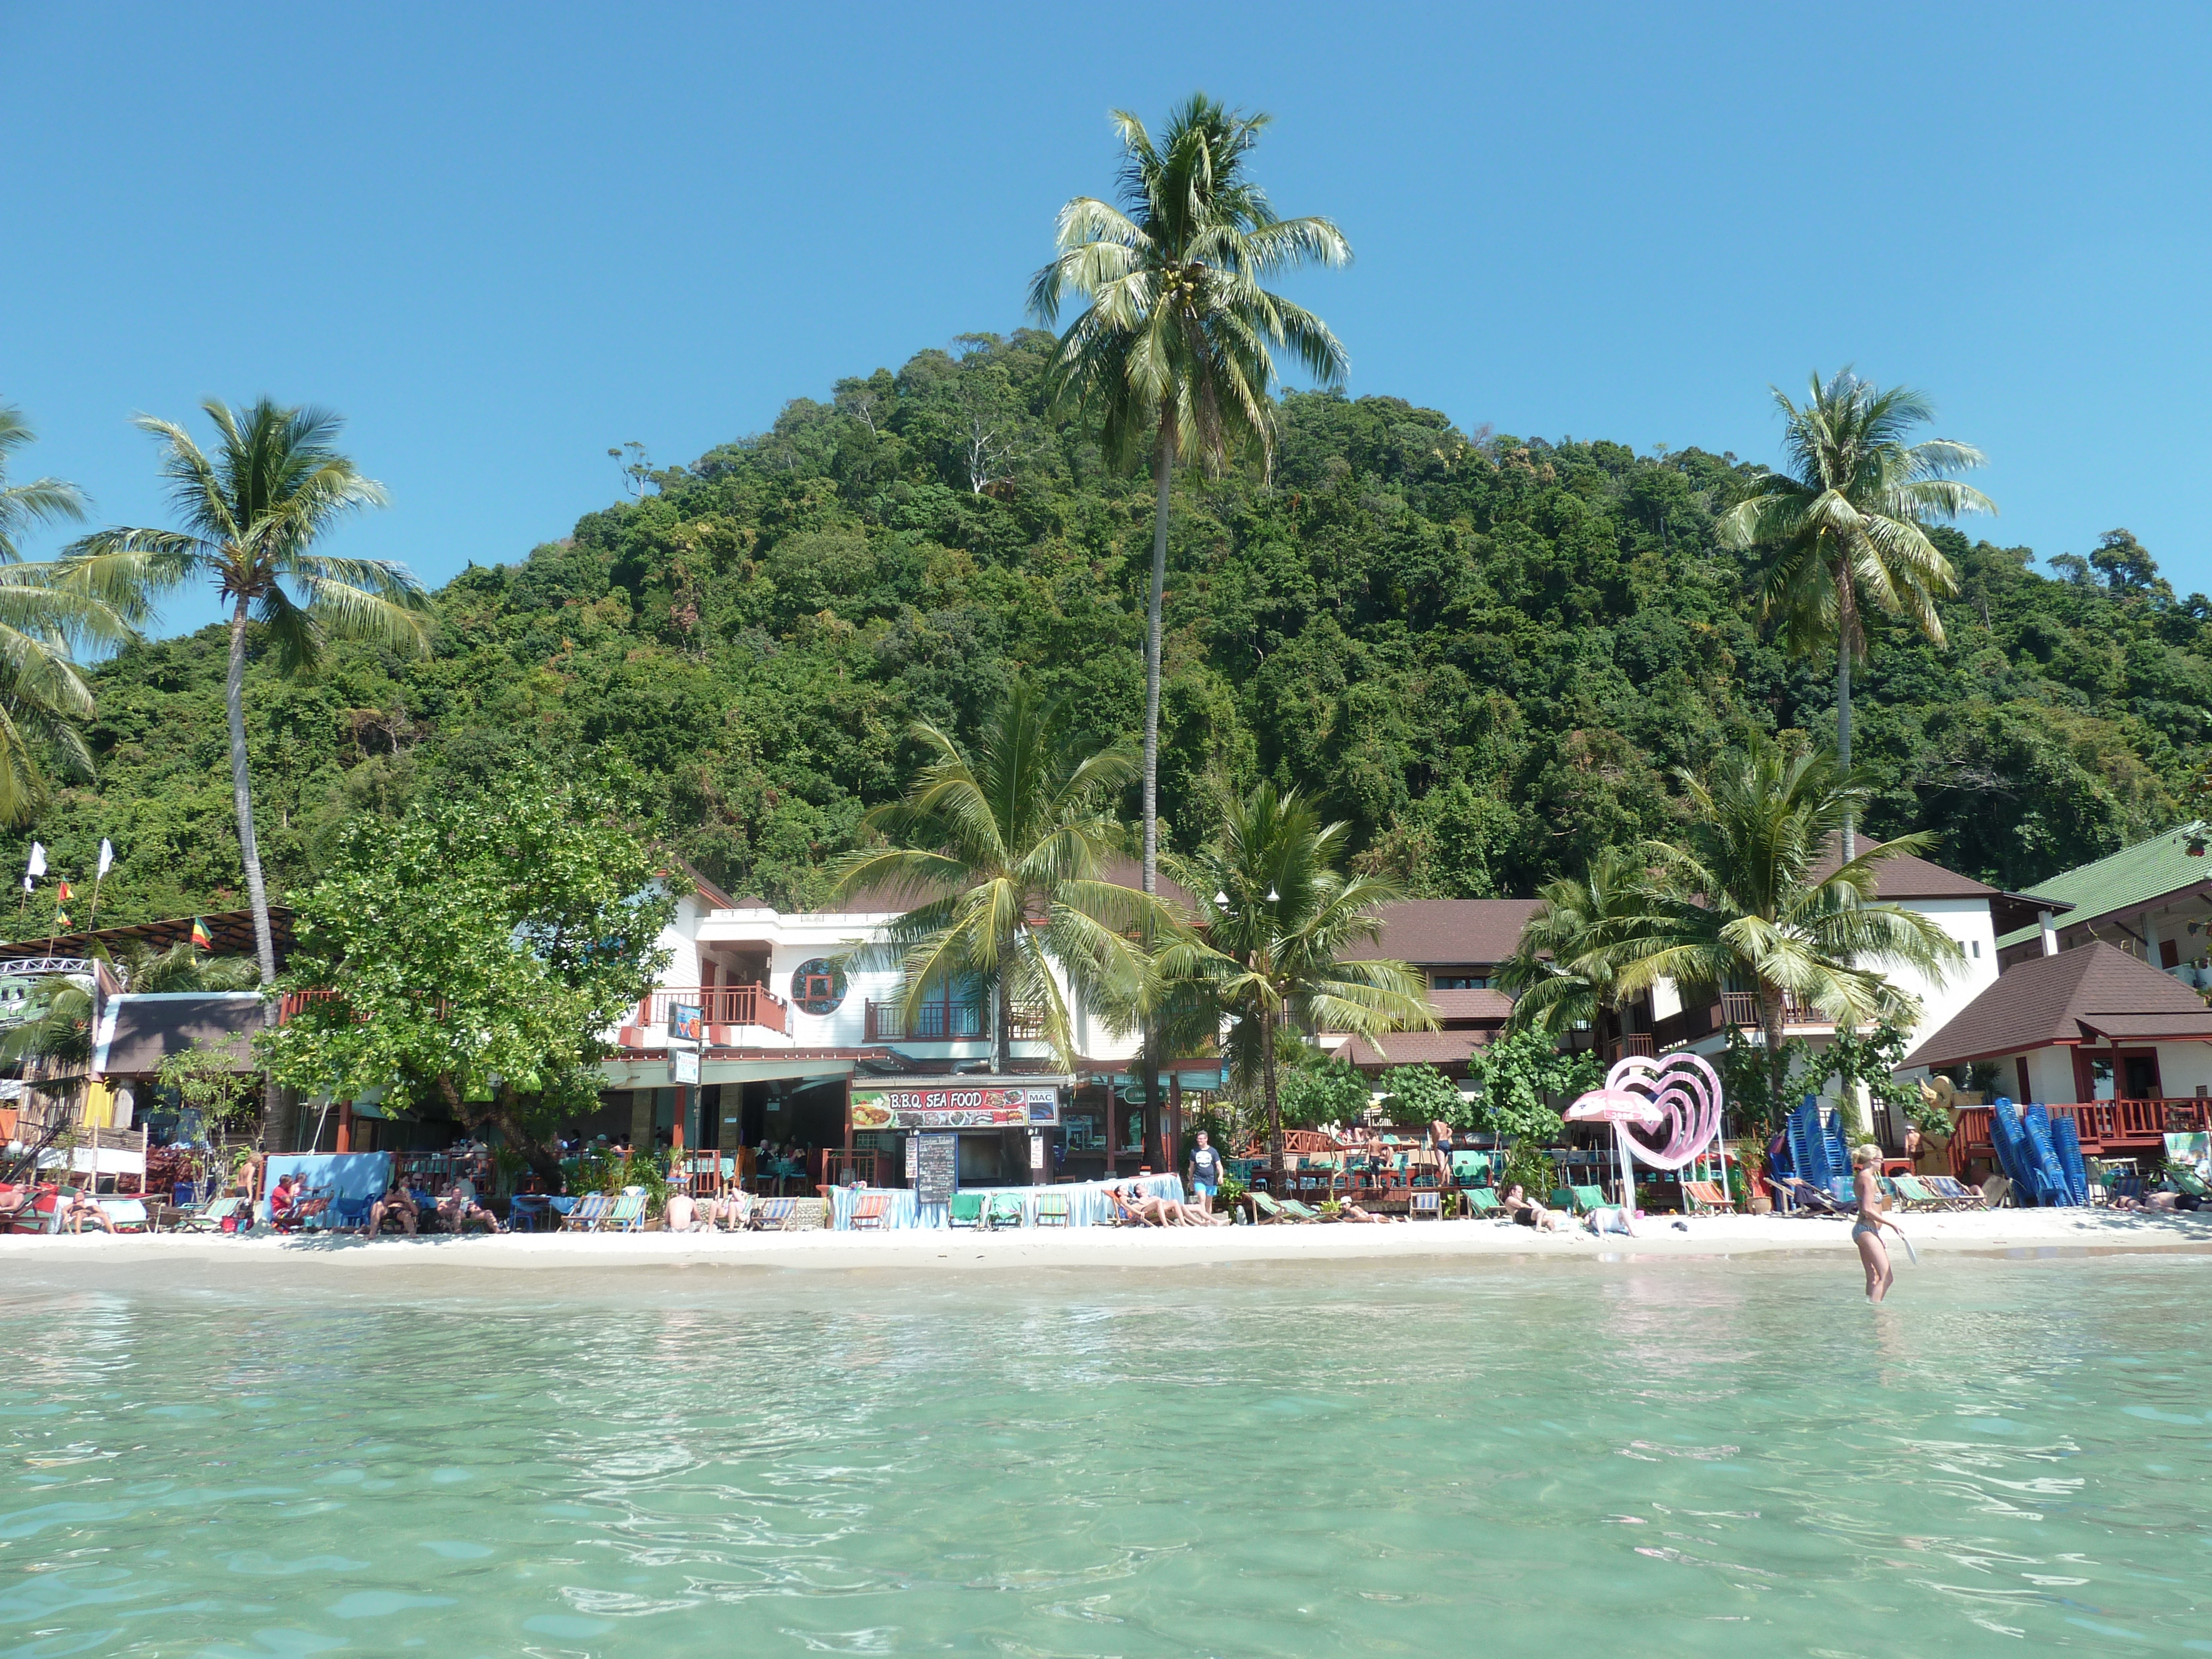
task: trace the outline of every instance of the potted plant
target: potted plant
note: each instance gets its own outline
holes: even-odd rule
[[[1767,1160],[1765,1144],[1753,1140],[1740,1143],[1733,1148],[1732,1183],[1739,1188],[1733,1194],[1749,1213],[1764,1214],[1772,1212],[1773,1200],[1761,1182]]]

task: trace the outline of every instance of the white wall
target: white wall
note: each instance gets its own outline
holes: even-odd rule
[[[1940,983],[1912,969],[1886,969],[1893,984],[1920,999],[1923,1012],[1908,1041],[1906,1053],[1944,1026],[1998,976],[1994,927],[1988,900],[1979,898],[1914,899],[1899,901],[1899,906],[1934,920],[1960,946],[1965,959],[1955,966],[1948,979]]]

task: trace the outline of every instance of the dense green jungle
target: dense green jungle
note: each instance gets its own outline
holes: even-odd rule
[[[1049,335],[974,336],[787,405],[771,429],[665,470],[634,456],[623,498],[511,563],[495,549],[441,590],[435,652],[416,661],[344,645],[311,681],[250,669],[246,699],[262,847],[275,897],[310,878],[343,820],[469,786],[532,758],[616,781],[668,848],[734,894],[816,904],[867,808],[901,790],[915,760],[915,720],[967,731],[1011,679],[1027,673],[1067,699],[1072,721],[1093,734],[1135,734],[1143,712],[1143,605],[1154,511],[1150,478],[1113,474],[1081,429],[1050,417],[1043,392]],[[1792,661],[1758,624],[1756,557],[1718,548],[1714,521],[1753,471],[1734,456],[1457,430],[1443,415],[1390,398],[1292,394],[1283,400],[1273,470],[1176,474],[1167,600],[1161,801],[1173,844],[1204,838],[1216,794],[1264,775],[1308,792],[1354,825],[1360,858],[1426,896],[1522,894],[1605,845],[1668,831],[1680,809],[1676,768],[1695,769],[1751,727],[1832,735],[1833,661]],[[1934,830],[1952,867],[2015,888],[2119,846],[2185,813],[2212,724],[2212,603],[2176,598],[2142,547],[2117,531],[2087,554],[2047,556],[1938,531],[1960,579],[1940,648],[1880,624],[1855,692],[1856,757],[1880,781],[1870,831]],[[217,627],[131,647],[98,667],[94,781],[59,783],[32,825],[59,873],[82,883],[103,835],[118,851],[100,914],[114,923],[242,903],[222,710],[225,637]]]

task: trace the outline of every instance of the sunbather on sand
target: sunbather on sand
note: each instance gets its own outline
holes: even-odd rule
[[[1362,1224],[1382,1224],[1403,1218],[1380,1215],[1366,1210],[1353,1199],[1346,1198],[1342,1204],[1338,1218],[1342,1222]]]
[[[1501,1206],[1514,1222],[1540,1231],[1558,1231],[1565,1226],[1568,1218],[1564,1212],[1552,1210],[1528,1196],[1522,1183],[1513,1183],[1501,1198]]]

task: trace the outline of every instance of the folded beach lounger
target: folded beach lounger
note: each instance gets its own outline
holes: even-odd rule
[[[583,1194],[563,1219],[563,1229],[592,1231],[605,1217],[612,1203],[611,1197],[603,1192]]]
[[[243,1210],[245,1200],[235,1197],[218,1197],[210,1201],[205,1206],[179,1221],[179,1230],[192,1231],[221,1231],[225,1221],[237,1218]]]
[[[1044,1194],[1036,1198],[1035,1206],[1036,1224],[1042,1227],[1050,1225],[1065,1227],[1071,1224],[1069,1199],[1065,1195]]]
[[[1020,1195],[1010,1193],[1000,1193],[991,1195],[988,1213],[988,1225],[994,1229],[1010,1227],[1018,1230],[1026,1223],[1024,1201]]]
[[[953,1228],[973,1228],[981,1224],[983,1219],[985,1199],[981,1193],[957,1192],[951,1195],[948,1204],[948,1224]]]

